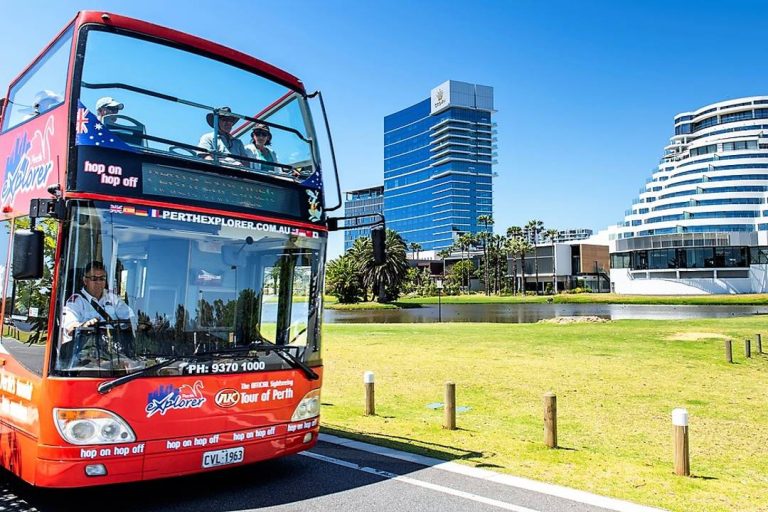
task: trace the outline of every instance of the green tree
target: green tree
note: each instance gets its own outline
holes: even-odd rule
[[[469,260],[470,253],[470,249],[477,244],[476,238],[470,233],[466,233],[459,236],[457,242],[457,246],[462,254],[462,261]],[[468,294],[469,290],[470,277],[468,274],[466,277],[467,288],[466,286],[466,291]],[[467,265],[461,267],[465,269],[465,270],[469,268]],[[466,253],[466,258],[463,257]],[[471,267],[474,268],[474,265]]]
[[[532,219],[526,225],[527,228],[532,235],[533,240],[534,260],[536,287],[536,294],[538,295],[540,290],[538,268],[538,257],[537,246],[540,233],[544,230],[544,226],[542,220]]]
[[[557,294],[558,291],[557,286],[557,262],[556,264],[555,241],[559,233],[557,229],[551,228],[546,230],[544,234],[546,239],[552,244],[552,262],[553,268],[552,287],[553,293]]]
[[[326,287],[327,293],[336,297],[340,303],[357,303],[364,297],[365,292],[361,278],[356,265],[352,257],[347,253],[329,262],[326,274]]]
[[[406,278],[403,283],[402,292],[406,294],[415,293],[419,293],[420,282],[421,276],[418,268],[409,266],[406,272]]]
[[[506,249],[512,261],[513,283],[513,294],[516,294],[519,289],[517,278],[517,259],[519,255],[517,245],[517,241],[521,240],[523,236],[523,229],[519,226],[512,226],[507,228],[506,233],[507,240],[506,245]],[[524,279],[523,277],[522,288],[524,292]]]
[[[427,297],[428,296],[433,296],[437,294],[437,288],[435,283],[432,278],[429,268],[424,268],[419,271],[419,275],[418,280],[420,284],[417,293],[421,296]]]
[[[505,274],[505,269],[507,262],[508,252],[505,238],[500,235],[495,234],[489,237],[488,244],[488,251],[489,269],[491,272],[490,283],[491,281],[491,289],[495,294],[499,294],[504,287],[503,283]]]
[[[484,259],[483,265],[484,269],[484,286],[486,295],[490,295],[489,289],[488,260],[488,242],[490,235],[488,231],[489,225],[493,225],[494,222],[491,215],[480,215],[477,219],[477,223],[483,224],[484,230],[479,233],[479,240],[482,242]]]
[[[448,256],[449,258],[451,254],[451,250],[448,248],[442,250],[437,253],[437,256],[441,258],[442,262],[442,270],[443,280],[447,279],[446,278],[446,272],[445,265],[446,265],[445,261]]]
[[[410,243],[409,246],[414,255],[414,259],[418,261],[419,255],[419,253],[422,249],[422,245],[418,243]]]
[[[398,298],[401,292],[408,268],[406,256],[406,245],[401,236],[392,230],[387,230],[385,238],[385,262],[381,266],[374,263],[372,241],[367,237],[362,237],[357,239],[348,253],[354,262],[364,286],[370,289],[379,302],[390,302]]]
[[[449,275],[448,279],[451,284],[459,287],[460,289],[466,286],[468,290],[469,281],[475,274],[476,269],[471,260],[461,260],[453,266]]]

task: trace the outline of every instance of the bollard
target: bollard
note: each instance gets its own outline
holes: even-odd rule
[[[756,334],[756,345],[758,355],[763,353],[762,348],[762,338],[760,333]]]
[[[550,448],[557,448],[557,412],[556,395],[552,392],[548,392],[543,395],[544,409],[544,441],[546,446]]]
[[[375,405],[374,382],[374,373],[369,371],[364,373],[365,399],[365,415],[370,416],[375,415]]]
[[[745,357],[747,358],[751,358],[751,342],[749,338],[745,339]]]
[[[730,340],[725,340],[725,349],[726,361],[729,363],[733,363],[732,348],[732,340],[728,339]]]
[[[456,412],[455,389],[455,383],[451,382],[446,382],[445,387],[445,400],[444,423],[443,428],[450,430],[456,430]]]
[[[676,475],[686,476],[690,476],[689,442],[688,435],[688,413],[686,409],[681,408],[677,408],[672,411],[672,420],[674,428],[674,471]]]

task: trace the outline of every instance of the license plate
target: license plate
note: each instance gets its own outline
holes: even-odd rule
[[[207,468],[234,464],[242,462],[244,458],[244,447],[238,447],[236,448],[224,449],[206,452],[203,454],[202,463],[202,468]]]

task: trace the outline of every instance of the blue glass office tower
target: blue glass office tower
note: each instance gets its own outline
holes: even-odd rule
[[[345,216],[364,215],[364,217],[345,221],[345,225],[349,228],[344,231],[344,248],[345,252],[351,248],[357,238],[365,236],[370,236],[371,227],[348,227],[379,221],[381,218],[374,214],[383,214],[383,186],[374,187],[346,192],[344,207]]]
[[[495,151],[494,126],[491,119],[493,111],[493,88],[450,80],[432,89],[430,97],[384,118],[384,211],[388,228],[395,230],[409,243],[420,243],[423,251],[438,250],[450,247],[459,235],[465,233],[476,233],[486,228],[476,221],[480,215],[492,215],[492,182]]]

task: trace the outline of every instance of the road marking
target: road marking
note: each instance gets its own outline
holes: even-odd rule
[[[331,435],[320,433],[319,440],[325,442],[401,460],[407,461],[434,468],[501,484],[561,498],[618,512],[664,512],[664,509],[655,508],[562,486],[494,472],[461,464],[402,451]]]
[[[350,462],[326,456],[311,452],[301,452],[300,455],[371,474],[387,479],[394,480],[451,495],[478,502],[514,512],[541,512],[536,510],[485,497],[475,494],[461,491],[447,487],[418,480],[410,477],[399,475],[386,471],[360,465]]]

